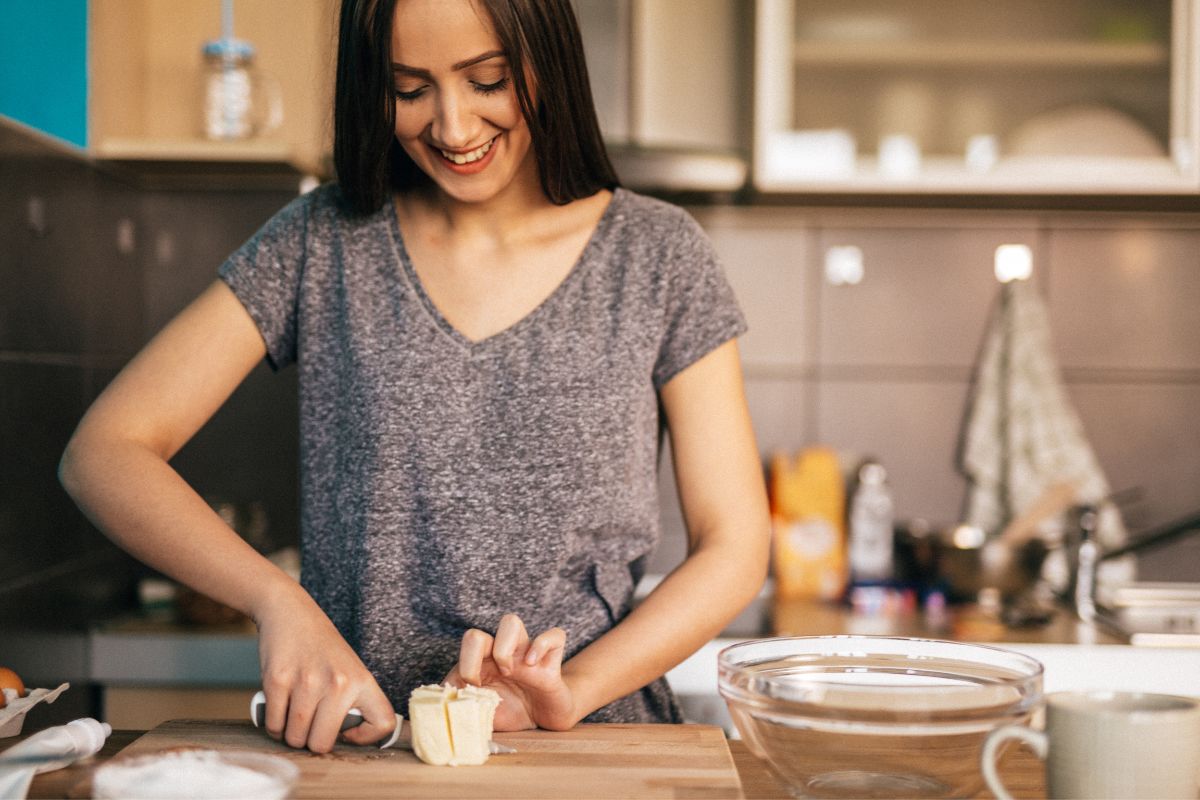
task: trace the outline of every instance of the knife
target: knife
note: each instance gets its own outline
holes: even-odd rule
[[[258,690],[250,701],[250,718],[254,725],[261,728],[265,726],[265,693]],[[346,731],[363,723],[363,713],[357,708],[351,708],[347,713],[340,726],[339,732]],[[396,725],[391,735],[377,746],[381,749],[385,749],[395,746],[399,740],[404,720],[399,713],[395,714]],[[403,749],[411,749],[411,744],[406,741],[399,746]]]
[[[410,739],[399,740],[404,720],[402,716],[396,713],[396,726],[391,736],[377,746],[381,749],[394,748],[412,750]],[[250,718],[254,725],[261,728],[265,726],[265,693],[259,690],[251,700],[250,709]],[[361,710],[352,707],[347,713],[341,724],[339,731],[345,731],[363,723],[363,716]],[[512,753],[517,752],[515,748],[500,744],[494,741],[489,741],[489,749],[491,754]]]

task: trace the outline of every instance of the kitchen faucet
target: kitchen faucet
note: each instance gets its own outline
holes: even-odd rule
[[[1077,519],[1079,542],[1077,547],[1070,594],[1077,615],[1082,622],[1111,629],[1128,639],[1134,635],[1106,609],[1097,604],[1097,574],[1100,562],[1159,547],[1200,531],[1200,512],[1193,513],[1140,536],[1131,542],[1107,551],[1102,551],[1096,537],[1099,513],[1098,505],[1087,504],[1074,507],[1073,512]]]

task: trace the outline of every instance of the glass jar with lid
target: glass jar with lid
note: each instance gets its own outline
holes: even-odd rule
[[[278,81],[268,73],[254,67],[255,49],[248,41],[224,37],[206,43],[204,47],[203,92],[203,135],[210,140],[241,140],[271,134],[281,126],[283,117],[282,99]]]

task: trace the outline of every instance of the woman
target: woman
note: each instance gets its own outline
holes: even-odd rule
[[[336,184],[317,189],[282,210],[220,268],[219,278],[130,363],[89,410],[65,452],[60,475],[69,492],[100,529],[141,560],[250,616],[258,624],[268,732],[292,746],[327,752],[347,709],[357,705],[366,720],[343,738],[365,744],[391,732],[393,710],[417,684],[441,680],[488,685],[502,693],[497,729],[569,728],[579,721],[679,721],[678,712],[662,675],[718,632],[754,596],[765,575],[768,529],[765,495],[745,404],[735,340],[745,325],[706,239],[683,211],[618,188],[598,134],[578,32],[567,0],[344,0],[341,19],[335,115]],[[167,463],[264,356],[276,370],[295,361],[300,372],[303,589],[236,537]],[[669,432],[689,538],[689,557],[631,612],[632,590],[657,539],[656,464],[663,429]]]

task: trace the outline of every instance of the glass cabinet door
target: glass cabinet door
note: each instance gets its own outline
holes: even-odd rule
[[[1200,0],[756,0],[753,183],[763,191],[1189,194],[1200,191],[1200,105],[1197,46]]]

